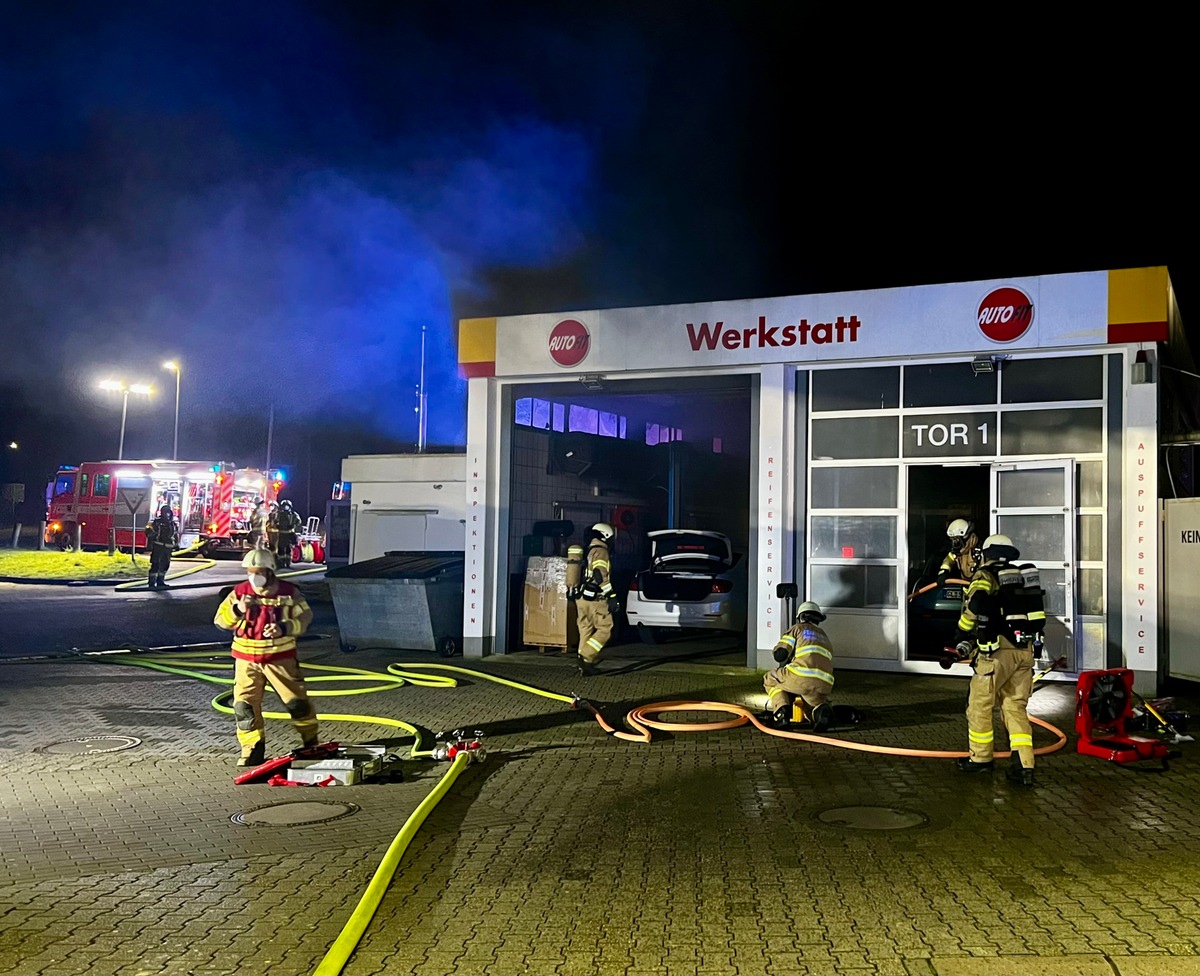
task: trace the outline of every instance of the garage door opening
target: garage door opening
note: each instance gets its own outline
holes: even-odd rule
[[[630,587],[638,573],[650,567],[652,531],[667,529],[698,529],[722,534],[744,563],[750,540],[750,470],[752,391],[749,375],[603,382],[597,390],[578,384],[531,384],[514,387],[512,398],[508,560],[509,587],[507,652],[539,645],[526,639],[526,582],[531,560],[565,556],[569,544],[586,544],[591,524],[607,521],[618,530],[611,544],[612,580],[623,607],[610,645],[643,643],[626,618]],[[559,625],[569,652],[574,652],[571,631]],[[564,521],[574,525],[570,535],[561,534]]]
[[[965,518],[972,522],[981,541],[989,532],[989,468],[985,465],[972,466],[910,465],[907,470],[908,486],[906,535],[908,550],[907,582],[908,606],[906,659],[912,661],[934,661],[943,654],[943,648],[957,643],[957,621],[961,611],[962,587],[951,584],[929,586],[937,583],[938,568],[951,546],[945,530],[954,519]]]

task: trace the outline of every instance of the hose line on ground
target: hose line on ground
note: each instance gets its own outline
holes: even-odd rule
[[[451,665],[431,663],[388,664],[385,673],[350,667],[302,663],[303,670],[325,672],[307,677],[305,683],[370,681],[365,687],[339,690],[311,690],[311,698],[364,694],[395,689],[407,684],[431,688],[456,688],[459,682],[450,675],[421,673],[431,671],[453,672],[586,709],[606,732],[624,741],[652,743],[651,729],[673,733],[726,730],[750,724],[758,730],[777,737],[866,752],[907,757],[958,758],[969,754],[957,751],[921,750],[882,746],[767,726],[750,709],[731,703],[707,701],[668,701],[636,706],[624,716],[632,732],[615,729],[592,703],[578,696],[563,695],[479,671]],[[408,847],[421,825],[449,790],[473,756],[461,751],[431,792],[419,804],[392,841],[348,921],[315,970],[313,976],[339,976],[370,923]],[[231,677],[206,673],[214,670],[227,671],[235,667],[231,658],[216,659],[213,651],[184,651],[156,655],[138,654],[106,656],[97,660],[133,665],[227,686],[234,684]],[[422,731],[399,719],[359,714],[317,713],[319,722],[361,722],[405,730],[414,737],[410,758],[432,758],[432,750],[421,748]],[[704,712],[727,713],[732,717],[712,722],[669,722],[656,717],[668,712]],[[1036,756],[1054,752],[1066,745],[1066,734],[1043,720],[1031,717],[1031,721],[1057,736],[1054,744],[1035,749]],[[211,699],[212,708],[229,715],[233,688],[227,688]],[[264,719],[291,720],[286,712],[263,712]],[[999,752],[997,758],[1008,757],[1008,752]],[[179,662],[197,662],[180,667]]]

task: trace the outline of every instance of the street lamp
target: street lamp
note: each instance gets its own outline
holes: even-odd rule
[[[99,384],[101,389],[119,392],[123,395],[122,417],[121,422],[119,447],[117,460],[123,460],[123,447],[125,432],[128,400],[130,393],[147,396],[153,394],[153,388],[146,384],[132,384],[127,386],[123,381],[105,380]]]
[[[176,378],[175,417],[174,422],[173,460],[178,460],[179,416],[181,373],[180,364],[174,361],[168,361],[163,364],[163,368],[175,372]]]

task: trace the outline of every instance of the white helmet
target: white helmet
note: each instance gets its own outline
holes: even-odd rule
[[[1020,551],[1013,545],[1011,538],[1006,535],[997,533],[990,536],[986,539],[981,548],[984,555],[992,559],[1007,560],[1017,559],[1020,555]]]
[[[598,522],[591,527],[591,531],[597,534],[602,540],[607,541],[613,538],[615,534],[615,530],[610,524],[603,522]]]
[[[266,569],[276,571],[276,561],[274,553],[267,549],[256,548],[247,552],[242,561],[242,567],[248,570],[255,569]]]
[[[822,623],[826,618],[819,605],[812,601],[805,601],[798,607],[796,617],[800,619],[806,616],[813,618],[815,623]]]
[[[971,522],[965,519],[959,518],[952,521],[948,526],[946,532],[947,537],[954,539],[964,539],[971,533],[973,528]]]

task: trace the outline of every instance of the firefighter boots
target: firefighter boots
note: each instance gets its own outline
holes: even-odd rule
[[[824,731],[832,725],[833,721],[833,707],[827,702],[822,702],[813,708],[810,720],[814,731],[819,732]]]
[[[1006,773],[1006,778],[1015,785],[1030,787],[1034,786],[1034,768],[1022,766],[1018,755],[1014,752],[1011,756],[1010,766]]]
[[[577,662],[578,670],[581,676],[586,677],[594,676],[600,673],[598,669],[592,664],[586,661],[581,655],[577,655]]]
[[[261,765],[265,760],[265,743],[261,741],[253,746],[249,754],[241,756],[236,764],[240,767],[253,767]]]
[[[958,769],[963,772],[968,773],[992,773],[994,766],[994,761],[982,762],[972,762],[969,757],[961,757],[956,762]]]

